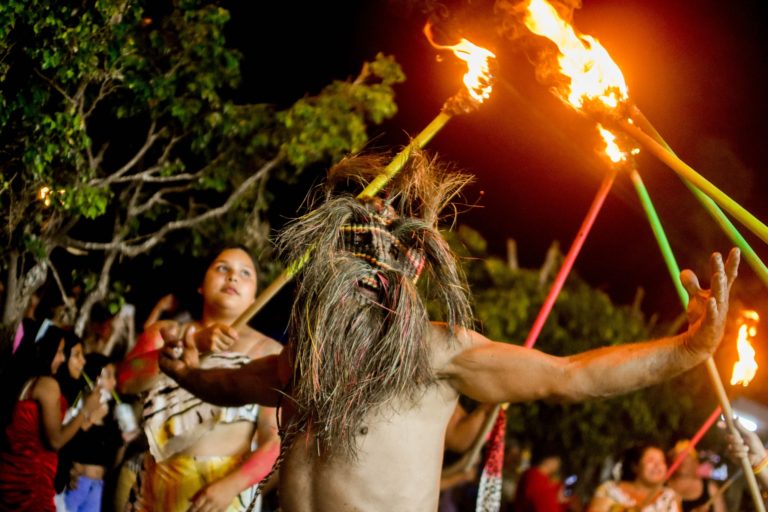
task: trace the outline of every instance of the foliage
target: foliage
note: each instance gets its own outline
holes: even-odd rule
[[[630,445],[644,441],[657,443],[663,448],[670,448],[678,438],[691,437],[716,404],[706,388],[705,373],[697,369],[666,383],[612,399],[587,401],[576,404],[537,402],[511,405],[508,411],[508,435],[530,446],[548,446],[563,454],[566,474],[577,473],[579,477],[579,492],[588,494],[595,488],[605,461],[612,457],[615,462]],[[477,232],[463,226],[451,239],[461,256],[474,295],[477,318],[482,332],[491,339],[522,344],[549,290],[550,282],[540,283],[539,270],[511,269],[500,259],[486,255],[486,243]],[[535,348],[550,354],[564,356],[603,346],[642,340],[653,336],[642,314],[629,307],[614,305],[606,294],[592,288],[571,272],[538,338]]]
[[[0,236],[7,285],[3,322],[15,322],[29,295],[41,284],[60,247],[79,254],[100,254],[98,264],[89,256],[87,265],[96,268],[86,303],[107,297],[110,274],[123,258],[149,253],[176,231],[193,229],[192,237],[175,238],[176,249],[199,253],[206,247],[235,237],[235,227],[245,224],[251,248],[264,248],[269,230],[265,214],[274,181],[291,181],[312,164],[327,165],[346,153],[360,150],[367,139],[367,124],[381,122],[396,113],[393,86],[405,78],[393,58],[378,55],[354,81],[339,81],[281,111],[269,104],[238,104],[230,100],[240,81],[240,54],[227,46],[223,33],[230,13],[217,4],[198,0],[151,2],[144,0],[98,0],[86,3],[11,0],[0,5],[0,172],[0,205],[5,221]]]

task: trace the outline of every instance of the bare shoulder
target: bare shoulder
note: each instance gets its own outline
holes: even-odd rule
[[[283,345],[274,339],[252,328],[248,328],[243,334],[241,339],[246,342],[243,352],[247,355],[254,359],[268,356],[278,354],[282,351]]]
[[[431,349],[433,368],[439,372],[449,365],[452,360],[460,354],[477,345],[487,341],[485,337],[470,329],[453,327],[443,322],[431,322],[428,329],[429,344]]]
[[[35,381],[31,390],[31,395],[36,399],[41,396],[47,397],[56,394],[60,394],[60,387],[57,380],[55,378],[48,376],[41,376]]]

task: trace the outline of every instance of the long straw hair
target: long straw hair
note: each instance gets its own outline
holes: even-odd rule
[[[289,348],[294,358],[294,373],[290,395],[298,411],[295,420],[287,428],[288,434],[302,432],[314,435],[320,453],[327,457],[338,454],[354,458],[356,451],[355,436],[368,413],[396,399],[414,400],[434,378],[427,336],[428,320],[425,300],[420,295],[416,281],[420,273],[427,278],[423,292],[442,306],[445,319],[451,326],[470,327],[472,316],[466,281],[457,260],[438,230],[441,212],[470,180],[467,175],[447,171],[418,151],[411,158],[408,165],[389,185],[384,199],[357,200],[356,195],[369,180],[384,168],[382,156],[358,156],[347,158],[330,170],[328,183],[309,204],[322,200],[322,204],[288,225],[277,240],[283,258],[293,262],[312,249],[311,258],[297,276],[297,294],[291,315]],[[344,233],[348,235],[350,226],[364,230],[367,225],[375,248],[364,254],[350,247]],[[383,232],[393,243],[385,255],[376,241],[376,235]],[[417,255],[418,269],[400,253],[407,250]],[[378,214],[382,211],[390,213],[383,224]]]

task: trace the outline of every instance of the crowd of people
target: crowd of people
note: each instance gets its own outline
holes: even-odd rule
[[[664,381],[703,362],[717,348],[725,328],[729,294],[739,263],[738,251],[711,257],[710,289],[702,288],[695,274],[687,270],[681,277],[690,297],[688,330],[678,336],[607,347],[563,358],[489,339],[473,330],[470,294],[457,260],[438,229],[441,213],[469,178],[443,170],[437,161],[415,153],[407,169],[389,185],[386,198],[357,199],[358,187],[382,171],[382,158],[354,156],[335,166],[307,212],[281,231],[277,244],[286,262],[302,259],[285,345],[246,325],[233,326],[255,300],[257,276],[253,258],[243,248],[229,247],[216,254],[200,281],[201,311],[168,320],[162,313],[175,307],[173,296],[163,297],[135,336],[131,328],[119,329],[128,338],[124,344],[115,340],[115,324],[126,325],[126,315],[95,320],[92,337],[81,340],[61,318],[36,320],[33,313],[20,324],[11,355],[2,362],[2,443],[0,447],[0,510],[268,511],[405,511],[452,510],[452,489],[477,482],[477,460],[451,474],[441,474],[445,451],[466,451],[498,403],[545,399],[576,401],[612,396]],[[666,455],[659,447],[645,446],[626,456],[620,479],[600,484],[586,510],[696,511],[719,491],[708,482],[696,481],[695,460],[665,487]],[[557,478],[561,456],[538,448],[528,470],[516,482],[515,511],[573,510],[576,506]],[[730,440],[735,451],[749,452],[757,469],[766,464],[762,444],[750,437]],[[431,321],[420,279],[429,281],[428,296],[442,306],[442,322]],[[470,412],[457,405],[460,395],[477,404]]]

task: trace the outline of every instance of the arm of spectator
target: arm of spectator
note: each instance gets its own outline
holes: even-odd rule
[[[458,453],[465,453],[472,445],[481,431],[485,423],[489,420],[489,416],[495,409],[495,405],[487,403],[480,403],[473,411],[469,413],[458,403],[446,429],[445,448]]]
[[[225,511],[239,493],[257,484],[269,474],[279,454],[280,442],[277,430],[276,412],[275,408],[262,408],[259,412],[259,418],[257,426],[257,449],[253,451],[241,466],[223,478],[201,489],[195,496],[192,501],[191,511],[218,510]]]
[[[98,386],[91,391],[86,398],[83,406],[76,416],[66,425],[62,425],[61,398],[61,391],[59,385],[53,377],[40,377],[35,384],[31,394],[32,398],[40,404],[42,429],[43,438],[51,448],[57,451],[70,441],[91,415],[100,405],[100,392]]]
[[[708,481],[709,493],[710,496],[716,496],[712,504],[713,508],[712,507],[713,512],[727,512],[727,508],[723,494],[720,490],[719,486],[714,482],[710,480]]]
[[[768,455],[762,441],[755,433],[744,428],[738,420],[734,422],[741,435],[735,435],[730,432],[727,434],[728,446],[730,455],[737,460],[739,460],[746,455],[753,468],[762,463]],[[763,468],[757,474],[757,478],[764,488],[768,488],[768,468]]]
[[[176,310],[178,306],[178,302],[173,294],[167,294],[159,299],[145,321],[143,327],[146,330],[160,319],[165,312],[171,312]]]

